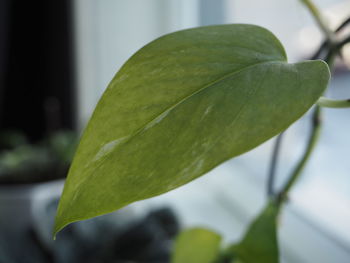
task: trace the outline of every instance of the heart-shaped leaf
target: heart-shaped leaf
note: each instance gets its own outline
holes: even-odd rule
[[[212,263],[219,256],[221,240],[221,236],[216,233],[206,229],[200,228],[192,228],[184,231],[180,233],[176,240],[171,262],[174,263],[182,263],[186,262],[197,263]]]
[[[252,222],[247,231],[244,237],[241,242],[236,245],[233,245],[229,250],[229,254],[231,254],[234,259],[233,262],[238,263],[238,262],[245,263],[279,263],[279,252],[277,238],[277,234],[276,225],[277,217],[279,213],[279,207],[275,203],[271,202],[265,208],[257,218]]]
[[[128,60],[114,78],[100,100],[84,133],[69,173],[60,202],[56,219],[55,232],[72,222],[111,212],[133,202],[164,193],[187,183],[204,174],[223,162],[252,149],[285,129],[304,114],[322,94],[329,80],[329,69],[323,61],[311,61],[294,64],[287,64],[285,53],[279,41],[267,30],[257,26],[236,24],[229,25],[202,27],[176,32],[162,37],[145,46]]]

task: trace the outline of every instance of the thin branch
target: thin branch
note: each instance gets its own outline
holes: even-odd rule
[[[306,149],[301,159],[298,164],[295,168],[288,180],[280,192],[278,196],[278,204],[281,205],[287,198],[290,190],[300,176],[303,170],[313,151],[318,140],[320,134],[321,122],[321,111],[319,106],[316,106],[313,114],[312,121],[312,125],[310,137],[309,137]]]
[[[338,50],[340,50],[342,47],[350,42],[350,36],[348,36],[346,37],[338,43],[335,45],[335,48]]]
[[[311,60],[317,59],[321,57],[321,54],[326,52],[324,59],[328,64],[331,69],[335,56],[338,54],[341,47],[350,42],[350,36],[345,38],[341,42],[337,43],[330,42],[329,36],[331,36],[333,42],[333,33],[327,36],[327,40],[322,43],[317,51],[311,58]],[[274,192],[273,188],[275,180],[276,174],[276,169],[278,161],[278,157],[281,145],[282,135],[280,135],[277,139],[275,143],[270,164],[269,168],[269,172],[267,186],[267,194],[270,199],[274,196]],[[327,32],[329,29],[323,21],[321,17],[320,13],[316,7],[311,1],[305,0],[301,0],[308,8],[318,22],[319,24],[323,23],[323,28],[327,28]],[[325,102],[327,102],[327,106],[331,104],[334,108],[336,106],[340,107],[340,104],[343,108],[345,104],[349,104],[349,100],[342,101],[337,102],[325,101],[322,97],[318,103],[322,103],[319,105],[325,107]],[[335,33],[338,33],[350,23],[350,17],[344,21],[336,28]],[[299,162],[298,166],[302,165]]]
[[[335,32],[338,33],[347,26],[350,22],[350,17],[349,17],[345,20],[336,28]]]
[[[333,43],[334,41],[334,37],[333,33],[330,29],[325,21],[325,20],[321,13],[316,6],[311,0],[300,0],[308,9],[309,11],[313,16],[315,20],[319,27],[324,33],[328,42]]]
[[[320,97],[318,101],[317,100],[317,105],[322,107],[335,108],[350,108],[350,99],[342,100],[337,100],[331,99],[324,97]]]
[[[312,126],[310,136],[308,140],[307,146],[303,155],[301,159],[293,171],[287,182],[279,193],[277,199],[277,204],[280,205],[288,198],[288,194],[291,188],[299,178],[317,143],[320,134],[321,126],[321,109],[319,105],[316,105],[313,115],[312,120]],[[338,50],[346,43],[350,41],[350,36],[347,41],[347,38],[338,44],[333,47],[334,48],[330,47],[326,55],[325,60],[331,69],[333,66],[334,57],[338,54]]]
[[[314,60],[320,58],[321,54],[330,48],[329,41],[327,40],[325,40],[320,46],[318,50],[315,52],[313,56],[311,56],[311,60]],[[336,28],[335,33],[339,33],[340,32],[349,24],[350,24],[350,17],[345,20]]]
[[[267,196],[271,199],[275,196],[274,189],[274,185],[276,174],[277,165],[278,161],[279,154],[284,133],[280,133],[277,137],[274,144],[272,156],[269,168],[268,178],[267,185]]]
[[[326,51],[325,50],[329,49],[329,45],[328,41],[324,41],[320,46],[318,50],[313,54],[315,55],[312,55],[310,59],[313,60],[319,59],[320,58],[322,53]]]

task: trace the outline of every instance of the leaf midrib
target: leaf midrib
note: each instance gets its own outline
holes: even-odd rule
[[[184,97],[177,102],[171,106],[164,110],[151,120],[142,125],[139,129],[138,129],[127,139],[122,143],[118,145],[118,146],[122,145],[126,143],[143,131],[147,126],[153,122],[154,122],[164,114],[170,111],[178,106],[188,99],[198,94],[204,90],[218,83],[227,78],[231,77],[244,71],[248,70],[252,68],[266,64],[284,63],[286,62],[282,61],[272,60],[273,61],[268,61],[256,63],[245,67],[241,69],[231,72],[209,83],[204,85],[205,86],[188,95]]]
[[[240,69],[224,75],[221,77],[203,86],[203,87],[181,99],[176,103],[169,107],[163,111],[150,121],[146,122],[143,126],[138,129],[127,139],[123,142],[117,146],[118,148],[125,144],[131,140],[139,134],[151,123],[155,121],[163,114],[168,111],[170,111],[178,106],[188,99],[206,89],[227,78],[235,75],[250,69],[256,67],[263,65],[266,65],[282,63],[286,63],[286,61],[280,60],[273,60],[267,61],[257,63],[244,67]],[[98,164],[94,166],[94,167],[85,178],[87,178],[103,165],[104,161],[105,160],[111,157],[111,154],[107,154],[101,157]],[[65,223],[61,224],[59,228],[55,230],[57,232],[65,226],[67,225],[70,220],[65,220]],[[84,216],[79,219],[74,220],[73,222],[89,218],[89,216],[85,217]],[[86,181],[85,179],[84,182],[81,182],[80,185],[84,185]]]
[[[190,94],[184,97],[174,104],[163,111],[151,120],[147,122],[144,124],[131,135],[121,143],[116,147],[118,148],[124,145],[129,142],[143,131],[147,128],[146,127],[152,123],[157,121],[157,119],[167,112],[169,112],[175,108],[183,103],[183,102],[192,97],[195,96],[204,90],[216,84],[225,79],[236,75],[249,69],[263,65],[275,64],[280,63],[287,63],[284,61],[273,60],[269,61],[259,62],[242,68],[224,75],[221,77],[205,85],[201,88]],[[103,163],[110,155],[111,154],[107,154],[105,155],[100,157],[98,161],[100,162],[94,167],[94,168],[92,172],[98,169]],[[104,144],[104,145],[110,143],[110,141]],[[97,154],[96,152],[94,156]],[[113,148],[112,153],[114,150]],[[115,139],[116,140],[119,138]]]

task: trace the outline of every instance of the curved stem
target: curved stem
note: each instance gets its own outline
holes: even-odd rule
[[[342,41],[341,41],[335,45],[335,48],[339,50],[340,49],[345,45],[350,42],[350,36],[345,37]]]
[[[329,49],[329,46],[328,41],[324,41],[320,46],[318,50],[312,55],[310,59],[313,60],[319,59],[320,57],[326,49]]]
[[[349,17],[346,19],[336,28],[335,32],[337,33],[341,31],[350,23],[350,17]]]
[[[288,180],[280,192],[278,198],[278,203],[279,205],[285,201],[291,188],[300,176],[303,170],[313,151],[318,140],[320,134],[321,122],[321,110],[319,106],[316,106],[316,107],[313,114],[312,121],[312,125],[310,137],[309,137],[306,149],[301,159],[298,164],[295,168]]]
[[[332,43],[333,41],[334,43],[334,37],[333,33],[328,26],[323,17],[321,13],[316,6],[311,0],[300,0],[308,9],[309,11],[313,16],[320,29],[323,31],[328,41]]]
[[[299,177],[311,154],[316,144],[320,133],[321,120],[321,111],[320,106],[325,107],[341,108],[350,107],[350,100],[333,100],[321,97],[317,103],[312,120],[312,130],[308,142],[307,147],[300,161],[289,178],[287,182],[279,193],[277,194],[278,204],[279,205],[285,200],[291,188]],[[313,57],[315,60],[323,51],[328,49],[324,59],[328,64],[332,69],[334,60],[340,49],[346,44],[350,42],[350,35],[338,43],[334,42],[334,36],[324,21],[317,7],[313,4],[311,0],[300,0],[309,10],[319,25],[326,35],[327,39],[320,47],[318,52]],[[279,150],[281,144],[282,136],[279,137],[275,144],[271,161],[267,186],[267,193],[270,198],[273,198],[274,194],[273,187],[275,179],[276,168],[278,160]],[[337,28],[335,32],[341,31],[346,25],[350,23],[350,18],[348,18]]]
[[[332,68],[334,59],[337,54],[339,49],[346,43],[343,42],[348,41],[346,37],[342,42],[335,44],[333,41],[333,33],[328,27],[322,18],[320,13],[316,6],[312,2],[311,0],[300,0],[309,10],[312,14],[315,19],[323,30],[328,32],[326,35],[326,40],[321,44],[319,50],[310,58],[313,60],[318,59],[323,51],[327,51],[326,55],[324,60],[328,63],[329,67]],[[282,134],[277,139],[274,147],[270,164],[269,169],[268,179],[267,186],[267,195],[270,199],[274,198],[275,194],[273,188],[275,180],[276,174],[276,169],[278,161],[278,157],[282,139]],[[336,30],[337,33],[344,28],[349,22],[350,17],[340,25]]]
[[[317,52],[312,56],[311,60],[318,59],[322,52],[328,50],[325,59],[331,69],[334,59],[338,51],[347,39],[347,38],[340,43],[334,44],[334,37],[333,32],[329,29],[327,25],[324,21],[321,14],[318,9],[311,0],[300,0],[308,9],[320,27],[324,32],[326,36],[326,40],[321,44]],[[276,169],[277,164],[278,160],[279,150],[281,146],[282,136],[280,135],[277,139],[273,151],[272,158],[270,164],[268,180],[267,185],[267,194],[269,198],[273,198],[274,194],[273,188],[275,179]],[[338,32],[344,28],[349,22],[350,18],[342,23],[336,30],[335,32]],[[295,170],[301,169],[300,166],[304,166],[307,160],[305,160],[300,162]],[[291,180],[295,181],[297,178]],[[303,155],[307,154],[307,152]],[[294,182],[290,183],[293,184]]]
[[[317,105],[322,107],[335,108],[350,108],[350,99],[344,100],[337,100],[331,99],[324,97],[320,97],[318,101],[317,100]]]
[[[277,137],[274,144],[272,156],[269,168],[268,178],[267,187],[267,195],[270,199],[274,197],[275,193],[274,192],[274,183],[276,175],[276,169],[278,161],[279,154],[284,133],[280,133]]]
[[[325,40],[320,46],[318,50],[315,52],[313,56],[311,56],[311,60],[314,60],[319,58],[323,52],[329,49],[329,41]],[[341,32],[349,23],[350,25],[350,17],[349,17],[345,20],[336,28],[335,33],[335,34]]]

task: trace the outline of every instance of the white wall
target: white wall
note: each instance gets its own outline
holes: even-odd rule
[[[274,33],[281,41],[286,49],[290,61],[296,61],[300,59],[301,55],[305,55],[301,49],[299,35],[300,31],[307,26],[312,25],[313,20],[310,15],[302,4],[300,0],[230,0],[226,0],[227,4],[227,11],[226,16],[228,21],[236,23],[246,23],[255,24],[266,27]],[[313,1],[319,8],[324,9],[338,3],[344,2],[344,0],[315,0]],[[311,39],[315,43],[319,39]]]
[[[127,59],[140,48],[152,40],[164,34],[185,28],[197,26],[199,21],[198,14],[198,0],[123,0],[105,0],[101,1],[91,0],[75,0],[76,28],[75,26],[76,38],[77,65],[78,107],[79,111],[78,116],[80,127],[83,127],[88,119],[98,99],[114,75]]]

